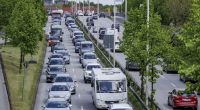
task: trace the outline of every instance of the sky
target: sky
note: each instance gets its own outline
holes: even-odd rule
[[[103,4],[103,5],[113,5],[114,4],[114,0],[99,0],[99,3]],[[116,4],[121,4],[123,0],[116,0]],[[90,2],[94,2],[94,3],[97,3],[98,2],[98,0],[90,0]],[[75,0],[76,1],[78,2],[79,0]],[[69,1],[72,1],[72,0],[69,0]],[[83,1],[83,0],[80,0],[80,1]],[[85,0],[85,1],[88,1],[88,0]],[[74,0],[73,1],[74,1]]]

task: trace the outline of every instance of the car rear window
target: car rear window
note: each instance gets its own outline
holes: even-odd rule
[[[180,90],[177,92],[177,95],[184,96],[195,96],[195,93],[193,92],[191,92]]]

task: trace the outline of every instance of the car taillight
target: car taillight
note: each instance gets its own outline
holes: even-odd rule
[[[181,97],[179,96],[174,96],[174,100],[177,102],[179,102],[181,99]]]

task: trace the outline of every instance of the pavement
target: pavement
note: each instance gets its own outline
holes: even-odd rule
[[[69,35],[71,35],[64,24],[64,19],[62,19],[62,25],[64,32],[64,36],[63,41],[65,46],[70,53],[71,55],[71,61],[69,65],[66,65],[67,71],[73,78],[76,82],[77,80],[76,94],[74,95],[72,95],[72,110],[96,110],[95,106],[93,104],[91,94],[91,89],[90,84],[85,84],[83,78],[83,70],[80,63],[79,62],[79,55],[76,53],[75,52],[74,47],[72,43],[72,41]],[[51,54],[50,49],[50,47],[47,47],[45,60],[44,63],[43,68],[43,72],[41,76],[38,88],[38,90],[35,105],[34,110],[43,110],[42,106],[44,105],[48,97],[48,90],[52,84],[53,83],[46,83],[46,77],[45,72],[47,67],[46,64],[48,60],[47,57]],[[47,23],[46,28],[46,33],[49,33],[49,29],[50,23]]]
[[[1,97],[0,102],[0,110],[10,110],[10,104],[9,103],[7,91],[4,79],[4,75],[3,74],[1,64],[0,67],[0,99]],[[4,43],[3,42],[3,40],[0,40],[0,44]],[[1,60],[0,62],[2,62]]]
[[[163,110],[172,110],[172,108],[167,104],[168,92],[169,92],[175,88],[185,88],[185,84],[179,80],[179,75],[177,74],[171,74],[163,73],[165,74],[160,74],[159,73],[160,77],[157,81],[157,82],[154,86],[155,90],[156,88],[155,101],[159,107]],[[99,19],[94,21],[94,25],[98,27],[105,27],[110,28],[113,23],[114,22],[110,19],[106,18],[101,18]],[[124,68],[125,68],[125,64],[126,60],[125,61],[126,56],[122,53],[115,53],[115,55],[107,49],[106,49],[112,57],[115,57],[116,61]],[[129,73],[134,81],[139,85],[141,84],[139,72],[135,71],[129,71]],[[92,30],[90,30],[90,32],[98,42],[101,45],[103,45],[103,41],[98,39],[98,33],[92,33]],[[88,17],[82,16],[77,18],[86,26],[86,18]],[[119,32],[119,36],[122,41],[123,39],[123,31],[124,29],[122,24],[121,27],[120,25],[121,31]],[[152,85],[148,84],[148,91],[150,95],[150,90],[151,86]],[[200,103],[198,103],[198,110],[200,110]],[[158,68],[159,68],[161,69],[162,68],[158,66]],[[200,101],[200,96],[198,98]],[[119,20],[117,21],[117,20],[115,21],[120,22]],[[182,108],[181,110],[183,110]]]

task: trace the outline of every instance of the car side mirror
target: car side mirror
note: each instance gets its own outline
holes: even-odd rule
[[[52,34],[52,32],[49,32],[49,34]]]
[[[43,108],[45,108],[45,105],[40,106]]]
[[[92,81],[91,83],[91,87],[94,87],[94,83]]]
[[[168,92],[168,94],[172,94],[172,92]]]
[[[50,63],[45,63],[48,65]]]

